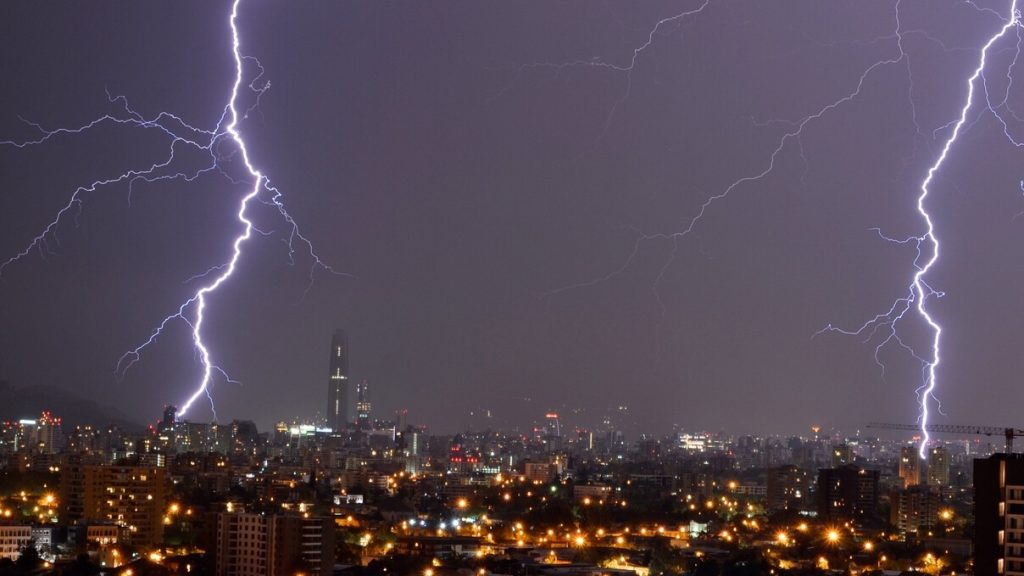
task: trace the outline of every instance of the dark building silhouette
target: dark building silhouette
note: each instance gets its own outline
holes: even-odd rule
[[[177,407],[168,404],[164,409],[162,417],[157,427],[159,431],[173,430],[177,422]]]
[[[809,504],[809,498],[810,480],[808,472],[794,465],[784,465],[784,466],[768,469],[766,476],[766,504],[769,510],[773,511],[784,510],[805,510]]]
[[[328,395],[326,416],[327,426],[337,432],[345,429],[351,420],[351,404],[349,390],[349,361],[348,340],[346,332],[340,329],[333,332],[331,344],[330,367],[328,389]]]
[[[974,460],[974,482],[975,486],[974,505],[975,510],[974,569],[976,576],[992,576],[1024,573],[1024,454],[994,454],[990,458]]]
[[[852,464],[838,467],[819,470],[817,486],[818,510],[820,516],[831,521],[840,520],[853,520],[869,524],[878,522],[879,482],[879,472],[875,470],[864,470]]]

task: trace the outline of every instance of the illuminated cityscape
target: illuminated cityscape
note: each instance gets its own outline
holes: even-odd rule
[[[999,445],[1003,438],[971,433],[933,443],[922,460],[914,443],[885,432],[898,425],[873,424],[854,434],[812,426],[802,435],[756,436],[675,428],[671,433],[627,435],[620,425],[629,419],[629,406],[615,406],[592,425],[574,412],[541,411],[512,430],[489,428],[443,434],[409,421],[416,408],[396,410],[392,419],[373,418],[365,381],[351,395],[334,393],[349,377],[348,336],[336,330],[330,338],[330,408],[327,416],[280,422],[265,431],[249,420],[201,422],[182,417],[170,404],[147,426],[126,427],[99,422],[70,425],[51,411],[2,423],[0,433],[0,571],[31,565],[38,573],[203,574],[222,576],[365,574],[599,575],[797,575],[919,573],[937,576],[971,573],[995,576],[1020,572],[1024,513],[1024,460]]]
[[[0,22],[0,263],[0,576],[1024,576],[1024,459],[1019,404],[1024,338],[1024,162],[1023,22],[1019,0],[890,0],[823,3],[819,0],[594,0],[260,2],[249,0],[84,3],[11,0]]]

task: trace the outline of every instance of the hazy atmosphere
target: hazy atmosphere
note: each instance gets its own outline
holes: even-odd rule
[[[927,233],[917,205],[922,183],[952,134],[984,43],[1004,26],[1008,6],[999,2],[643,1],[499,2],[245,2],[238,8],[239,41],[244,68],[238,126],[253,164],[278,191],[324,268],[271,202],[252,204],[254,230],[234,274],[208,299],[203,327],[213,362],[237,383],[214,373],[210,393],[221,421],[250,417],[264,430],[277,420],[323,417],[332,331],[343,328],[350,341],[351,378],[370,382],[375,416],[387,418],[398,408],[435,431],[525,425],[557,409],[567,424],[592,424],[611,411],[632,430],[806,431],[811,424],[851,430],[873,421],[915,423],[923,363],[911,354],[930,355],[931,332],[913,309],[897,324],[899,340],[884,326],[852,336],[820,329],[830,326],[853,331],[908,295],[915,272],[916,242],[890,242]],[[80,127],[104,116],[128,118],[123,99],[144,119],[169,111],[196,128],[216,130],[236,78],[226,2],[60,4],[8,3],[0,27],[0,177],[0,263],[28,251],[0,268],[0,381],[69,391],[148,423],[193,394],[202,371],[186,322],[174,319],[123,375],[117,363],[197,291],[202,273],[227,261],[239,232],[238,202],[250,190],[236,146],[217,148],[223,169],[154,182],[125,179],[91,189],[33,246],[77,188],[165,160],[171,141],[163,129],[107,121],[82,134],[56,133],[39,146],[20,146],[58,127]],[[1024,135],[1015,107],[1024,85],[1011,81],[1019,42],[1016,27],[993,44],[961,132],[933,179],[926,203],[942,255],[927,274],[928,309],[943,329],[936,393],[947,422],[1018,426],[1024,301],[1024,165],[1013,139]],[[173,149],[183,167],[202,166],[203,155],[183,146]],[[214,416],[204,396],[189,417],[207,421]]]

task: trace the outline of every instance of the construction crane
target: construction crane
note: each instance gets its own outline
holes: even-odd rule
[[[1024,434],[1024,430],[1008,427],[966,425],[928,424],[923,428],[928,432],[947,434],[992,436],[1003,435],[1005,439],[1006,453],[1012,453],[1014,437]],[[920,431],[921,425],[882,423],[869,423],[868,428],[895,430]]]

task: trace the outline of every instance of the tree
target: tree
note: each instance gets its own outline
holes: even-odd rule
[[[15,562],[15,571],[18,573],[29,573],[42,567],[43,561],[36,548],[35,539],[30,539],[20,550],[19,556]]]
[[[101,571],[100,567],[90,561],[87,553],[82,553],[71,563],[63,570],[63,576],[98,576]]]

